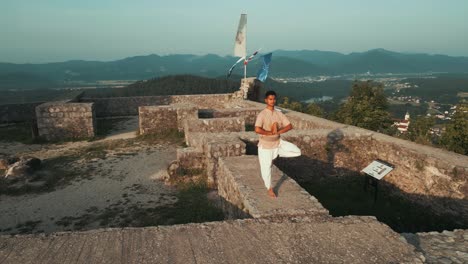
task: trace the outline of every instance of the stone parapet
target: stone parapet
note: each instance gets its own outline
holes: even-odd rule
[[[334,129],[344,127],[348,126],[347,125],[311,115],[298,112],[294,111],[288,109],[278,108],[286,115],[292,124],[294,128],[298,130],[317,129],[323,128],[330,129]],[[263,109],[267,106],[265,104],[251,101],[246,101],[245,103],[246,107]]]
[[[236,108],[214,109],[201,109],[199,110],[199,114],[200,118],[218,118],[235,117],[239,117],[244,119],[246,124],[251,125],[253,126],[255,123],[257,115],[264,109],[249,107],[251,108]]]
[[[41,104],[36,107],[36,116],[39,136],[47,140],[61,140],[70,139],[89,138],[94,137],[96,129],[95,120],[95,112],[93,103],[77,103],[55,102]]]
[[[183,120],[196,119],[198,115],[198,111],[195,106],[188,104],[172,104],[165,106],[143,106],[139,107],[139,132],[142,136],[143,134],[160,133],[164,133],[173,130],[183,131]]]
[[[205,157],[202,152],[197,150],[198,149],[191,147],[187,147],[189,148],[178,148],[177,151],[177,160],[179,164],[180,167],[186,169],[206,169],[205,161]]]
[[[163,133],[178,129],[177,120],[177,113],[176,109],[171,106],[139,106],[139,134],[141,135],[159,133]]]
[[[220,118],[198,119],[184,119],[184,129],[185,133],[200,132],[214,133],[221,132],[240,132],[245,131],[245,122],[243,118],[235,117],[229,118]]]
[[[401,240],[399,235],[386,226],[378,222],[375,218],[362,216],[318,219],[309,217],[282,219],[252,219],[138,228],[118,228],[94,230],[83,232],[70,232],[58,233],[47,236],[37,235],[0,236],[0,259],[6,263],[140,263],[229,263],[351,263],[423,263],[421,253],[415,251],[414,247]]]
[[[171,96],[136,96],[134,97],[122,97],[100,98],[81,98],[80,101],[83,102],[92,102],[95,104],[96,112],[96,117],[128,116],[137,115],[139,114],[138,108],[141,106],[164,105],[169,105],[171,102]]]
[[[210,109],[219,108],[224,108],[228,107],[232,100],[232,94],[201,94],[197,95],[171,95],[171,104],[191,104],[197,106],[197,108],[206,108]]]

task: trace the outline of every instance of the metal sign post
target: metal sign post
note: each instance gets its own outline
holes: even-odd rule
[[[384,161],[378,160],[378,159],[373,161],[365,168],[361,171],[366,174],[365,175],[364,189],[367,193],[367,190],[368,186],[374,187],[375,191],[374,196],[374,203],[376,202],[377,198],[378,188],[378,184],[379,180],[380,180],[394,169],[394,166]]]

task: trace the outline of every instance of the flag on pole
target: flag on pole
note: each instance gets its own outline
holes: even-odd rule
[[[247,14],[241,14],[241,15],[236,36],[235,40],[234,55],[234,56],[241,57],[246,57],[246,30],[247,18]]]
[[[231,75],[233,70],[237,64],[241,62],[241,61],[245,59],[245,57],[241,57],[229,70],[227,77],[228,79]]]
[[[269,53],[262,56],[261,57],[263,60],[263,64],[262,68],[258,71],[257,75],[257,79],[261,81],[261,82],[265,82],[266,78],[267,79],[270,63],[271,63],[272,53]]]
[[[249,64],[247,63],[249,62],[256,56],[261,49],[259,49],[256,51],[246,59],[245,58],[244,65],[245,65]]]

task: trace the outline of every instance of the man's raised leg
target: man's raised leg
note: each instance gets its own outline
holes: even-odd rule
[[[295,145],[287,141],[280,139],[280,143],[278,149],[278,155],[281,157],[297,157],[301,155],[301,150]]]

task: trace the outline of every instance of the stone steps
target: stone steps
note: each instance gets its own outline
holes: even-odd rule
[[[267,190],[261,177],[259,164],[257,156],[250,156],[229,157],[224,157],[219,159],[217,175],[218,187],[218,192],[225,200],[244,212],[248,216],[255,218],[287,216],[312,215],[317,215],[328,216],[328,211],[319,203],[317,199],[309,194],[292,179],[285,174],[274,165],[272,169],[272,185],[278,197],[273,199],[267,195]],[[236,212],[228,212],[228,215],[237,216]]]

